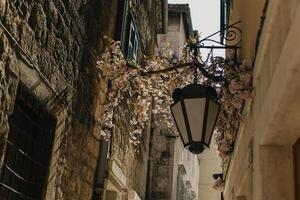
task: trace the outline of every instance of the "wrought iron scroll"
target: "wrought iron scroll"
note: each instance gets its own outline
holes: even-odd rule
[[[241,23],[241,21],[239,21],[237,22],[225,27],[225,28],[214,33],[204,38],[198,42],[197,43],[197,47],[200,48],[221,48],[225,49],[232,48],[241,48],[240,43],[241,45],[241,30],[237,25]],[[221,34],[222,32],[226,32],[226,33],[224,37],[225,45],[224,42],[214,40],[212,37],[218,34]],[[210,45],[207,44],[209,41]]]
[[[231,50],[233,55],[232,55],[236,62],[237,58],[237,50],[241,48],[242,35],[242,31],[241,30],[238,26],[241,22],[241,20],[230,25],[225,27],[225,28],[214,33],[208,36],[197,42],[196,47],[196,48],[201,49],[222,49]],[[212,38],[215,36],[219,34],[222,34],[225,33],[222,41],[218,41]]]
[[[194,56],[193,61],[184,63],[179,63],[173,62],[168,60],[170,64],[170,67],[161,70],[153,71],[141,72],[141,75],[144,76],[155,74],[167,73],[167,72],[176,70],[180,68],[188,67],[192,67],[196,68],[201,72],[203,76],[215,82],[223,82],[226,89],[229,90],[228,86],[230,81],[227,78],[223,77],[223,65],[234,62],[233,64],[237,63],[237,52],[241,47],[241,38],[242,40],[241,29],[237,26],[242,22],[239,21],[228,26],[223,29],[216,32],[195,43],[189,43],[190,47],[188,49],[194,51]],[[213,49],[222,49],[227,50],[227,53],[230,53],[228,59],[224,59],[224,58],[213,55]],[[204,62],[198,55],[201,49],[205,49],[203,48],[212,50],[208,55],[206,60]],[[225,43],[214,40],[212,37],[222,33],[222,32],[226,32],[224,39]]]

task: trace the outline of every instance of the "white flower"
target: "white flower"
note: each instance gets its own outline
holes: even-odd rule
[[[171,94],[175,88],[181,88],[193,82],[193,77],[194,70],[187,67],[161,74],[154,74],[150,76],[141,76],[141,72],[147,72],[165,69],[171,67],[170,63],[166,60],[171,60],[175,53],[168,48],[162,49],[159,56],[148,59],[145,68],[138,65],[134,68],[126,67],[126,61],[122,53],[120,46],[120,42],[116,42],[106,37],[108,44],[100,60],[96,62],[98,77],[104,77],[112,83],[108,91],[101,119],[97,120],[98,127],[115,127],[113,110],[121,104],[125,99],[130,115],[129,117],[130,125],[134,130],[128,134],[131,136],[129,142],[135,145],[139,145],[140,141],[140,137],[149,119],[149,110],[152,104],[153,106],[152,112],[154,119],[159,120],[163,119],[163,123],[171,130],[175,130],[174,123],[168,106],[172,103]],[[229,132],[234,139],[234,133],[242,117],[239,114],[244,100],[252,97],[252,67],[244,61],[242,65],[236,66],[221,64],[217,70],[212,66],[206,66],[206,69],[212,74],[215,72],[219,73],[221,71],[230,82],[229,88],[230,92],[224,88],[223,83],[214,83],[205,77],[199,74],[199,83],[214,86],[220,96],[221,110],[216,126],[216,130],[223,132]],[[193,53],[188,50],[188,44],[180,49],[179,59],[177,63],[186,63],[193,61]],[[220,141],[223,141],[219,138],[217,142],[223,151],[228,147]],[[110,138],[110,133],[106,131],[101,130],[101,134],[105,135]],[[216,62],[222,59],[215,59]],[[195,41],[194,37],[191,41]]]

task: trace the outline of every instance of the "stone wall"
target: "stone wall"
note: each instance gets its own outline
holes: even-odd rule
[[[99,135],[95,127],[95,122],[101,114],[101,110],[104,103],[107,83],[99,79],[95,70],[95,63],[100,55],[104,45],[102,39],[104,35],[114,37],[117,21],[118,1],[94,0],[40,0],[36,1],[22,0],[1,0],[0,5],[1,26],[0,31],[0,148],[0,167],[3,167],[6,140],[9,130],[7,119],[13,110],[16,92],[22,93],[17,84],[23,84],[56,118],[57,124],[47,187],[45,193],[46,199],[91,199],[94,180],[94,175],[98,157],[99,143],[92,135]],[[135,153],[136,149],[128,141],[128,122],[126,116],[122,116],[128,112],[124,107],[120,107],[120,127],[114,132],[113,157],[120,166],[124,173],[128,178],[128,189],[134,189],[143,200],[146,188],[147,163],[148,159],[149,129],[145,130],[139,150],[140,154]],[[133,11],[141,36],[141,43],[140,56],[153,54],[156,37],[156,23],[158,19],[157,11],[162,12],[158,5],[162,5],[160,1],[133,1]]]
[[[142,135],[140,144],[136,146],[130,143],[129,131],[132,131],[132,127],[128,123],[128,116],[130,116],[130,113],[127,109],[119,108],[116,115],[117,126],[115,128],[113,132],[113,136],[112,140],[113,146],[111,158],[120,168],[122,172],[126,178],[125,185],[125,190],[132,190],[136,192],[141,199],[145,199],[147,179],[147,169],[149,149],[149,132],[150,125],[148,124]],[[120,179],[122,177],[117,177]]]
[[[251,7],[247,4],[240,3],[241,11],[248,10],[248,15],[242,15],[243,27],[255,25],[255,30],[259,30],[260,25],[257,17],[253,17],[250,13],[259,11],[264,20],[259,39],[258,51],[255,56],[254,42],[252,39],[246,42],[251,44],[252,48],[249,46],[242,46],[245,55],[251,55],[250,58],[257,57],[254,61],[248,60],[254,64],[254,85],[255,87],[253,100],[246,104],[244,112],[246,119],[245,123],[242,123],[239,130],[234,152],[226,178],[226,184],[224,194],[226,200],[235,198],[260,200],[270,199],[274,200],[295,199],[295,190],[300,189],[295,187],[294,160],[299,159],[298,157],[293,157],[293,147],[295,143],[300,136],[299,122],[300,110],[298,104],[300,84],[299,78],[299,55],[298,46],[300,42],[298,35],[299,31],[300,13],[300,6],[299,1],[289,1],[285,2],[277,0],[273,0],[267,4],[265,15],[263,15],[263,7],[257,7],[256,2],[251,2]],[[247,17],[247,21],[243,19]]]
[[[168,130],[163,124],[164,119],[158,118],[153,119],[158,126],[153,129],[151,138],[150,169],[150,175],[148,191],[149,199],[158,200],[165,200],[170,199],[175,200],[179,200],[183,199],[188,200],[193,200],[198,198],[199,180],[199,164],[197,156],[192,154],[184,148],[178,135]],[[179,49],[183,46],[187,38],[185,33],[190,33],[191,29],[187,31],[183,21],[189,21],[188,15],[189,9],[187,5],[173,4],[169,6],[167,33],[158,35],[158,46],[157,51],[163,48],[169,48],[179,53]]]
[[[113,128],[112,139],[112,145],[108,168],[108,180],[106,186],[106,195],[109,193],[117,193],[118,198],[123,199],[130,199],[131,194],[136,194],[136,198],[145,199],[147,180],[147,176],[149,152],[150,120],[148,123],[140,138],[141,143],[136,146],[130,143],[129,131],[133,131],[133,127],[129,124],[130,118],[130,110],[128,109],[125,101],[115,109],[114,113],[116,126]],[[138,31],[140,35],[140,46],[138,55],[140,63],[138,64],[143,64],[143,55],[153,56],[156,39],[156,34],[157,32],[156,27],[157,23],[161,23],[161,19],[157,17],[162,15],[156,12],[162,12],[161,7],[161,1],[132,1],[127,11],[132,13],[137,26]],[[106,196],[106,199],[110,198]]]
[[[152,132],[150,160],[151,164],[150,171],[151,176],[148,183],[150,186],[148,195],[154,200],[166,200],[170,199],[183,200],[194,200],[198,198],[199,180],[199,175],[200,175],[198,159],[196,155],[191,154],[188,150],[183,148],[180,138],[172,133],[168,129],[161,127],[156,127]]]
[[[131,190],[136,192],[141,199],[145,199],[147,179],[147,164],[148,164],[150,125],[148,124],[142,135],[141,142],[137,147],[130,143],[129,138],[129,132],[133,130],[131,126],[128,124],[130,112],[126,107],[126,105],[119,107],[116,111],[116,117],[117,125],[113,133],[113,143],[112,158],[120,167],[126,178],[126,188],[129,192]],[[154,46],[156,39],[156,32],[155,28],[156,22],[155,11],[156,5],[154,1],[151,6],[151,8],[146,0],[142,3],[134,4],[134,15],[137,22],[137,26],[140,33],[142,43],[139,56],[141,57],[144,55],[153,55]],[[126,199],[130,197],[125,197]]]
[[[0,66],[0,123],[0,133],[1,141],[0,148],[1,168],[4,156],[6,140],[9,130],[7,120],[13,110],[16,91],[22,93],[17,87],[18,83],[24,85],[57,118],[57,124],[55,136],[55,140],[46,192],[46,199],[91,199],[94,173],[98,154],[98,142],[90,135],[94,130],[95,119],[99,116],[105,93],[106,84],[101,82],[95,75],[94,70],[95,61],[102,48],[101,35],[113,35],[115,21],[116,5],[112,2],[88,0],[67,1],[63,0],[36,1],[20,0],[8,1],[4,0],[0,2],[1,22],[6,29],[0,28],[1,57]]]
[[[151,199],[155,200],[157,199],[162,200],[173,199],[172,194],[173,180],[178,178],[173,176],[174,170],[174,159],[175,142],[176,138],[168,130],[159,128],[155,128],[152,133],[153,134],[151,142],[152,146],[151,151],[151,178],[148,183],[151,184],[151,191],[148,191]]]

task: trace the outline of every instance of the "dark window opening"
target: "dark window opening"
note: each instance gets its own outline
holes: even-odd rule
[[[136,22],[131,11],[129,7],[129,1],[125,0],[120,0],[118,3],[118,9],[116,23],[116,28],[114,37],[116,41],[117,40],[121,41],[122,48],[123,54],[124,52],[125,57],[130,65],[135,66],[137,62],[138,56],[140,37],[139,32],[137,28]]]
[[[118,3],[118,9],[116,22],[115,39],[117,41],[121,41],[122,39],[122,32],[123,22],[125,21],[124,18],[124,13],[127,11],[126,6],[126,0],[119,0]]]
[[[46,182],[48,177],[51,153],[53,145],[56,122],[55,118],[47,112],[41,104],[39,104],[37,99],[25,92],[25,88],[20,87],[16,100],[13,114],[9,118],[9,124],[10,130],[8,135],[4,163],[0,177],[0,200],[21,200],[25,199],[36,200],[40,200],[44,198]],[[19,94],[21,90],[22,96]]]
[[[139,45],[139,35],[137,27],[135,22],[131,13],[129,13],[127,17],[126,29],[125,42],[125,53],[126,57],[130,63],[131,64],[135,65],[137,61]]]

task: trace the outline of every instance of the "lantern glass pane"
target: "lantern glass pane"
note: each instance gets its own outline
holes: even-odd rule
[[[200,142],[202,137],[203,124],[204,118],[205,107],[206,99],[204,98],[195,98],[191,99],[185,99],[184,102],[186,110],[188,120],[192,137],[193,142]]]
[[[171,107],[171,109],[172,113],[177,126],[179,132],[183,141],[184,145],[188,144],[189,140],[185,122],[184,118],[183,109],[182,111],[181,100]]]
[[[221,106],[214,101],[213,100],[209,100],[209,106],[208,110],[207,123],[206,130],[205,139],[204,143],[209,145],[211,137],[211,136],[213,133],[214,126],[217,119],[217,117],[220,107]]]

